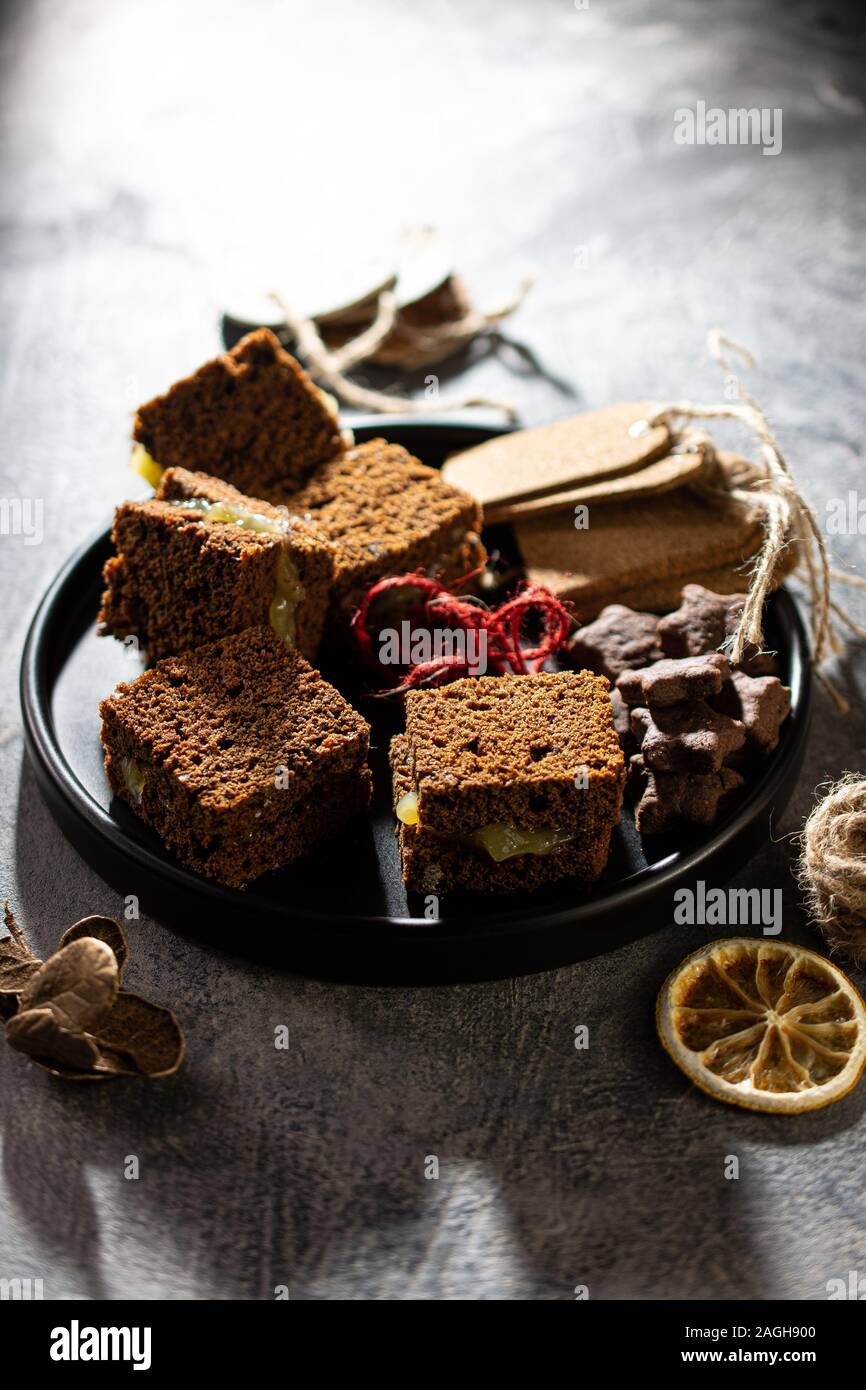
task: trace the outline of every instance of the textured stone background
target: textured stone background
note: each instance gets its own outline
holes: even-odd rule
[[[117,913],[121,904],[66,844],[42,805],[22,751],[15,677],[34,603],[65,555],[106,520],[127,485],[126,448],[131,407],[217,348],[217,311],[233,257],[253,264],[266,240],[290,243],[298,226],[342,247],[402,224],[431,221],[449,231],[480,299],[507,294],[528,265],[541,277],[512,330],[538,361],[511,349],[472,362],[460,383],[516,398],[528,423],[628,396],[718,396],[719,380],[703,349],[705,329],[719,321],[760,355],[751,385],[770,409],[815,507],[863,483],[866,223],[863,7],[813,3],[641,4],[634,0],[445,3],[171,3],[167,0],[25,0],[3,6],[0,495],[45,499],[45,544],[0,537],[4,642],[0,648],[0,884],[41,951],[85,913]],[[131,986],[175,1006],[187,1029],[188,1059],[179,1077],[153,1086],[65,1089],[1,1050],[0,1276],[43,1276],[47,1297],[269,1298],[278,1283],[308,1298],[567,1298],[580,1282],[597,1298],[824,1297],[826,1281],[866,1267],[866,1198],[862,1176],[866,1085],[834,1109],[796,1122],[748,1116],[705,1101],[669,1065],[654,1042],[650,1005],[664,973],[705,934],[673,927],[604,958],[531,979],[441,990],[356,989],[308,982],[207,952],[143,918],[135,933]],[[817,944],[797,912],[789,845],[820,780],[864,763],[863,702],[843,721],[819,691],[813,738],[793,805],[738,882],[786,890],[786,934]],[[672,143],[673,110],[703,98],[708,104],[783,107],[784,150],[774,159],[753,148],[679,148]],[[857,569],[865,540],[851,535],[833,543],[838,563]],[[853,652],[835,674],[854,693],[865,667]],[[291,1051],[273,1051],[275,1024],[290,1025]],[[589,1053],[574,1052],[572,1028],[590,1025]],[[740,1157],[740,1182],[722,1179],[726,1154]],[[423,1180],[426,1154],[440,1156],[440,1181]],[[139,1182],[121,1176],[127,1154],[140,1156]]]

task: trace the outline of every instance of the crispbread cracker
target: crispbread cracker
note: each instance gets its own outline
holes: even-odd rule
[[[682,576],[675,576],[602,595],[575,595],[571,589],[573,577],[546,571],[547,579],[538,578],[542,571],[532,571],[533,582],[545,582],[558,597],[572,599],[577,616],[584,622],[590,621],[609,604],[616,603],[628,608],[645,612],[668,613],[679,605],[683,586],[688,583],[700,584],[711,591],[729,593],[746,593],[749,585],[749,564],[742,567],[727,566]],[[785,558],[775,573],[772,588],[777,587],[794,567],[796,552],[793,548],[785,552]]]
[[[666,425],[631,435],[630,428],[650,416],[656,408],[652,403],[631,401],[528,430],[507,434],[451,457],[441,471],[448,482],[471,493],[485,507],[588,484],[634,472],[669,450],[670,435]]]
[[[670,454],[651,462],[631,473],[534,498],[505,502],[487,507],[486,519],[492,523],[532,518],[570,509],[579,503],[599,505],[665,493],[695,481],[707,472],[707,458],[701,451],[678,454]]]
[[[741,563],[758,550],[764,532],[756,509],[748,508],[733,498],[717,497],[711,502],[685,488],[663,496],[613,504],[592,510],[588,529],[576,529],[568,513],[518,523],[515,530],[523,558],[532,579],[549,585],[548,575],[571,575],[571,583],[558,590],[576,596],[608,595],[624,589],[651,584],[667,578]]]
[[[725,566],[691,575],[687,578],[683,576],[676,576],[647,585],[624,590],[617,594],[616,601],[630,608],[635,602],[644,611],[663,613],[669,612],[679,604],[682,590],[686,583],[697,583],[714,591],[722,590],[727,593],[746,592],[749,584],[748,565],[742,568]]]
[[[628,586],[607,588],[603,591],[593,587],[571,572],[542,565],[526,565],[526,573],[530,582],[544,586],[560,599],[572,601],[582,621],[588,621],[609,604],[618,604],[641,611],[666,612],[677,606],[682,587],[688,583],[699,583],[705,587],[718,589],[723,579],[727,586],[726,592],[747,592],[748,577],[745,571],[723,566],[709,571],[691,571],[686,575],[674,575]]]
[[[638,607],[644,611],[668,613],[680,603],[682,589],[686,583],[695,583],[715,592],[728,593],[747,592],[750,581],[750,562],[740,567],[726,566],[687,576],[677,576],[646,586],[640,586],[617,593],[615,601],[629,607]],[[784,551],[774,573],[771,589],[777,588],[794,568],[799,552],[795,545]]]

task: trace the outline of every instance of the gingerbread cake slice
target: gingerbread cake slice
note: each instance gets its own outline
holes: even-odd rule
[[[369,804],[371,777],[367,764],[370,731],[364,719],[295,651],[288,650],[269,627],[258,627],[163,661],[131,683],[121,685],[100,706],[106,775],[114,793],[160,835],[168,849],[193,870],[228,885],[239,886],[304,856]]]
[[[342,456],[319,466],[302,489],[281,493],[283,503],[313,520],[336,547],[329,627],[338,639],[346,635],[353,616],[370,585],[386,575],[421,571],[446,583],[473,573],[487,558],[479,536],[483,519],[476,499],[443,481],[438,471],[425,465],[399,445],[378,438],[347,450]]]
[[[134,635],[152,660],[179,653],[251,626],[269,623],[289,647],[296,646],[310,661],[315,658],[325,619],[333,573],[334,548],[315,526],[270,504],[246,496],[225,482],[179,468],[165,472],[155,500],[123,503],[116,511],[112,535],[117,554],[106,562],[104,572],[105,588],[99,620],[99,632],[123,638]]]
[[[607,860],[611,835],[620,816],[626,767],[616,732],[605,678],[584,672],[462,679],[441,688],[410,692],[406,700],[406,732],[391,741],[393,792],[404,880],[409,890],[439,894],[457,888],[493,893],[532,890],[545,883],[571,876],[586,886],[599,877]]]
[[[268,497],[272,488],[302,483],[315,467],[341,453],[343,442],[335,408],[268,328],[247,334],[230,352],[222,354],[138,409],[133,428],[133,465],[156,487],[162,469],[178,466],[220,477],[251,496]]]

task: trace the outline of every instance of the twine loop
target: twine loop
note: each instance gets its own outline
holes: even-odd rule
[[[849,773],[831,787],[809,815],[800,838],[799,881],[806,896],[810,917],[819,927],[832,947],[843,951],[858,964],[866,966],[866,776]]]
[[[400,368],[409,371],[437,363],[480,336],[492,332],[519,307],[534,282],[534,277],[525,277],[514,295],[498,307],[485,312],[469,307],[461,317],[435,324],[415,325],[402,316],[396,295],[389,289],[378,294],[375,317],[368,327],[338,348],[331,349],[325,343],[315,320],[298,314],[274,291],[269,295],[278,307],[313,378],[331,391],[345,404],[371,412],[412,415],[444,412],[476,406],[498,409],[510,420],[517,419],[518,411],[512,402],[479,394],[450,398],[416,400],[366,388],[347,376],[353,368],[369,360],[397,328],[402,344],[399,357]]]
[[[751,476],[737,476],[737,469],[711,469],[707,482],[696,485],[708,495],[714,493],[734,498],[760,516],[764,531],[763,543],[753,563],[742,613],[728,650],[732,663],[740,661],[748,644],[761,645],[764,603],[784,551],[794,545],[800,553],[796,571],[806,589],[812,656],[817,666],[843,647],[832,622],[831,614],[864,639],[866,632],[832,599],[831,580],[866,588],[866,580],[831,570],[826,543],[813,509],[800,490],[778,440],[766,416],[733,369],[729,354],[736,354],[748,368],[755,365],[754,355],[716,328],[708,335],[708,348],[736,392],[737,400],[722,404],[705,404],[683,401],[661,405],[645,423],[647,429],[665,423],[674,437],[674,446],[694,447],[708,437],[686,421],[728,419],[742,423],[758,440],[760,461]],[[827,678],[816,670],[816,676],[843,713],[849,708],[846,701]],[[711,440],[714,462],[718,462]]]
[[[425,629],[434,634],[446,630],[453,636],[474,636],[484,644],[484,661],[492,674],[535,674],[543,669],[545,661],[566,645],[573,619],[562,603],[546,588],[523,581],[512,596],[493,609],[476,597],[462,597],[439,581],[419,573],[408,573],[379,580],[370,587],[353,618],[353,628],[362,658],[369,667],[382,670],[370,624],[371,608],[386,595],[391,604],[395,598],[403,601],[402,613],[414,635]],[[429,660],[407,661],[405,673],[396,686],[375,693],[380,697],[401,696],[413,688],[437,686],[474,673],[466,640],[450,651],[436,653]]]

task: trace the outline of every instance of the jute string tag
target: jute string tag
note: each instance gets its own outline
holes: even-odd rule
[[[700,420],[729,419],[739,421],[753,434],[759,445],[759,474],[741,487],[732,473],[721,468],[712,480],[697,484],[706,495],[716,488],[759,512],[764,528],[764,541],[754,560],[742,614],[728,651],[731,662],[739,662],[748,643],[761,645],[763,605],[784,549],[796,544],[800,558],[795,572],[805,586],[813,657],[816,667],[843,648],[833,618],[866,640],[866,633],[835,600],[831,592],[832,580],[866,589],[866,579],[831,569],[826,543],[814,511],[800,490],[766,415],[732,368],[729,352],[738,355],[748,368],[756,365],[752,354],[716,328],[708,336],[708,348],[736,392],[736,401],[710,405],[684,401],[662,404],[637,429],[666,424],[682,447],[707,447],[711,440],[686,422]],[[843,713],[849,708],[847,702],[822,672],[816,670],[816,676]]]

